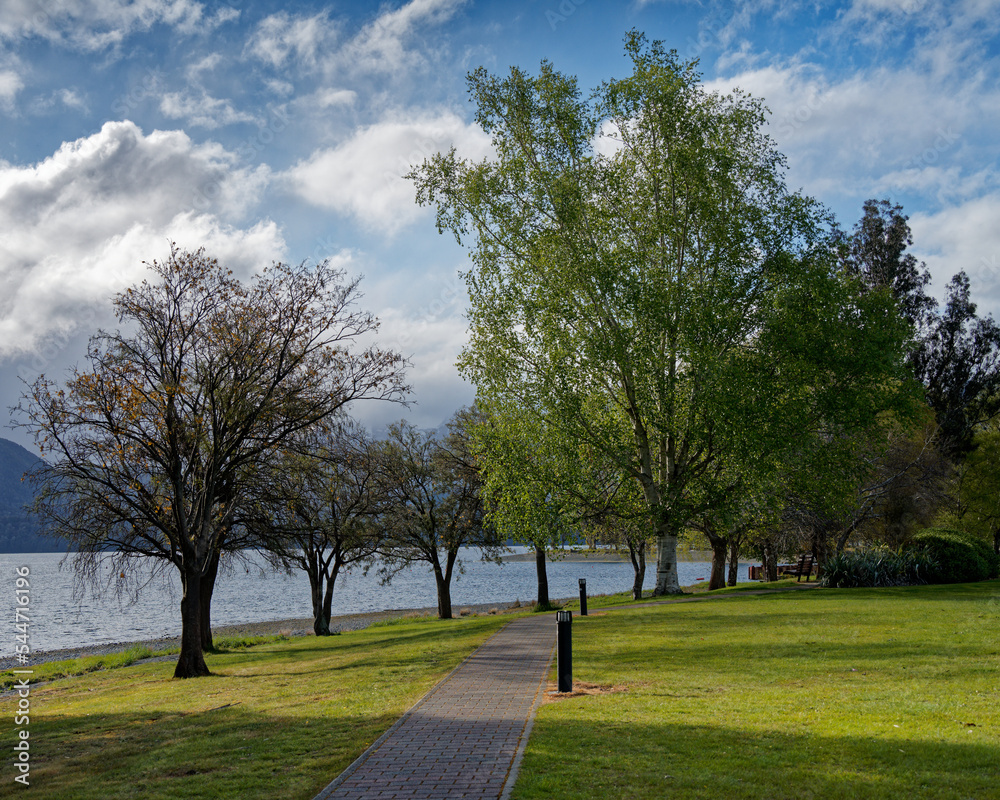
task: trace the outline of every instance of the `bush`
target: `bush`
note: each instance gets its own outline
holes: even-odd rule
[[[995,558],[981,556],[982,548],[978,546],[963,532],[950,529],[939,528],[937,529],[925,529],[912,538],[910,545],[915,551],[927,554],[937,563],[929,578],[932,583],[951,583],[974,582],[989,579],[995,572]],[[982,544],[988,550],[988,545]]]
[[[992,579],[1000,577],[1000,556],[993,549],[991,545],[982,539],[969,534],[962,534],[965,541],[972,545],[980,557],[987,564],[988,572],[987,578]]]
[[[929,582],[937,565],[929,553],[918,550],[894,550],[883,546],[841,552],[826,562],[821,582],[823,586],[835,588],[882,587],[925,584]]]

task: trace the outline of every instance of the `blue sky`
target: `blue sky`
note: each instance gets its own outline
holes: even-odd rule
[[[330,258],[352,274],[363,274],[364,304],[382,319],[381,340],[410,356],[415,405],[406,415],[420,426],[434,427],[474,396],[453,367],[465,334],[464,250],[434,230],[432,213],[414,205],[412,189],[401,177],[412,163],[453,144],[471,158],[489,153],[488,139],[473,125],[464,74],[480,65],[501,74],[514,64],[534,71],[544,58],[588,88],[626,72],[623,36],[633,27],[698,60],[708,88],[725,92],[737,86],[764,98],[771,111],[770,132],[788,158],[788,184],[824,202],[849,230],[867,198],[891,198],[910,214],[917,254],[930,266],[938,292],[954,271],[967,270],[982,312],[1000,312],[1000,51],[1000,0],[851,0],[841,3],[767,0],[733,3],[666,0],[662,2],[411,0],[380,3],[262,2],[218,3],[211,0],[3,0],[0,22],[0,401],[9,408],[39,371],[56,378],[84,355],[86,338],[99,326],[111,327],[109,296],[143,277],[142,261],[166,256],[171,239],[188,248],[203,245],[243,276],[270,262]],[[399,407],[370,405],[355,410],[361,420],[376,427],[403,414]],[[27,441],[21,432],[4,430],[0,435]]]

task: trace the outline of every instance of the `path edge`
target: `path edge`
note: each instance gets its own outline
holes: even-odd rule
[[[553,641],[545,671],[536,690],[535,699],[529,712],[525,727],[522,732],[515,755],[507,774],[499,800],[509,800],[519,773],[519,768],[528,743],[538,709],[542,703],[556,648],[556,642]]]
[[[401,715],[398,719],[361,754],[313,798],[313,800],[328,800],[336,790],[343,783],[373,755],[381,746],[399,727],[455,673],[465,665],[485,643],[504,630],[516,620],[511,620],[496,631],[446,675],[442,678]]]

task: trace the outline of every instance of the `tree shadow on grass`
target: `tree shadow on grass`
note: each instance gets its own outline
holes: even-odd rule
[[[122,798],[239,798],[243,800],[282,798],[312,798],[398,719],[378,708],[362,715],[318,713],[304,717],[262,713],[230,704],[197,712],[156,711],[60,717],[56,719],[32,718],[30,788],[37,797],[83,800],[118,800]]]

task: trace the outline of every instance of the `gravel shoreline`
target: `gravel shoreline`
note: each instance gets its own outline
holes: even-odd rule
[[[163,637],[154,639],[99,644],[81,647],[46,651],[38,650],[31,652],[29,667],[42,663],[115,653],[137,646],[144,646],[154,651],[180,646],[180,637]],[[313,635],[313,618],[298,618],[256,622],[225,626],[213,626],[213,637],[273,635],[298,636]],[[405,617],[425,617],[436,616],[437,607],[403,609],[334,616],[331,620],[331,630],[343,632],[360,630],[383,620]],[[493,610],[502,611],[515,607],[512,602],[473,605],[453,605],[453,614],[457,616],[469,613],[488,613]],[[0,671],[27,667],[19,664],[13,656],[0,658]]]

